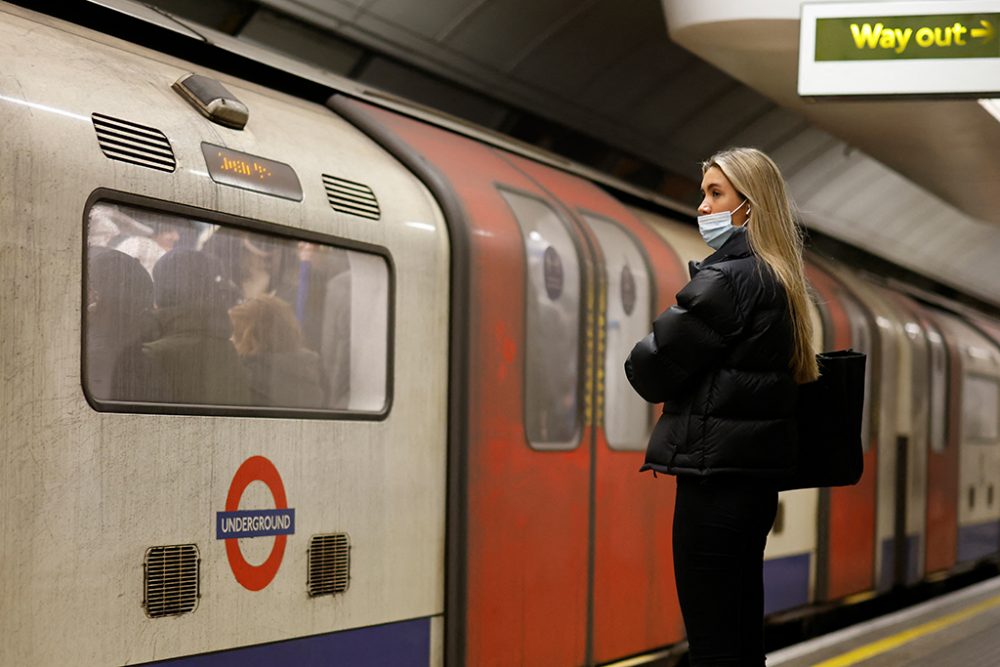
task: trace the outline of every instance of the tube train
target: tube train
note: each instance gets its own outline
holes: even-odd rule
[[[684,641],[670,558],[674,479],[636,474],[656,411],[630,391],[622,371],[623,358],[687,279],[686,262],[709,254],[687,216],[586,169],[217,34],[122,1],[82,12],[92,27],[0,3],[2,154],[0,196],[2,425],[0,665],[220,664],[583,665],[654,655]],[[864,429],[865,475],[857,486],[783,493],[765,564],[768,613],[874,594],[962,569],[1000,551],[1000,322],[928,304],[823,257],[809,256],[808,276],[816,294],[817,349],[857,348],[869,354]],[[112,14],[132,43],[92,28]],[[300,82],[311,99],[276,89],[276,80]]]

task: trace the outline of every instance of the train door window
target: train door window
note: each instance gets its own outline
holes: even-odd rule
[[[86,237],[83,379],[86,394],[97,410],[198,414],[259,414],[328,417],[343,413],[376,419],[384,414],[388,402],[390,289],[389,263],[382,255],[308,239],[277,235],[236,226],[242,222],[211,214],[185,215],[98,200],[86,213]]]
[[[929,321],[926,325],[928,342],[930,349],[930,370],[929,433],[932,452],[943,452],[947,445],[947,394],[949,381],[947,349],[940,333]]]
[[[604,319],[605,336],[604,385],[604,425],[609,447],[621,450],[641,450],[645,448],[651,426],[652,413],[649,405],[631,389],[622,369],[631,346],[647,334],[651,321],[652,283],[647,263],[636,241],[617,224],[589,213],[581,213],[583,218],[596,237],[604,256],[607,284]]]
[[[1000,383],[996,378],[983,375],[968,374],[963,377],[962,411],[962,429],[964,439],[972,444],[996,444],[998,437],[998,412],[1000,412]]]
[[[872,427],[871,418],[873,396],[872,389],[872,378],[875,368],[872,362],[872,354],[873,344],[870,324],[861,306],[850,296],[841,291],[841,298],[850,322],[852,348],[868,355],[867,371],[865,376],[864,399],[862,421],[862,437],[863,451],[867,452],[871,444]]]
[[[512,210],[520,226],[524,243],[527,268],[525,354],[525,423],[528,441],[532,447],[540,449],[573,449],[578,443],[581,431],[579,400],[581,276],[576,246],[563,221],[551,207],[540,199],[501,189],[502,195]]]

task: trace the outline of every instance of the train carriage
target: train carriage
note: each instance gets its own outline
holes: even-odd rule
[[[958,463],[957,468],[957,564],[969,564],[995,553],[1000,546],[1000,498],[996,495],[1000,486],[1000,435],[996,416],[1000,399],[1000,354],[996,342],[968,323],[951,314],[936,312],[935,319],[945,336],[955,348],[956,381],[952,388],[957,400],[952,401],[949,419],[957,428]]]
[[[125,0],[52,9],[92,28],[1,3],[0,143],[0,267],[8,287],[0,296],[3,546],[0,568],[0,664],[322,664],[332,656],[349,664],[579,665],[661,657],[684,647],[672,572],[671,531],[674,478],[637,474],[657,410],[634,395],[621,369],[626,353],[688,280],[688,262],[709,255],[686,208],[559,158]],[[958,571],[1000,555],[1000,325],[986,315],[928,305],[810,252],[806,272],[818,299],[812,311],[817,349],[857,348],[869,355],[863,430],[865,477],[854,487],[783,492],[765,559],[766,612],[804,614]]]

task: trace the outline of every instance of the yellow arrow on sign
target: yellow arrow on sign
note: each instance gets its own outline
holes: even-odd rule
[[[984,44],[989,43],[996,34],[996,31],[991,23],[985,20],[980,20],[980,23],[984,28],[975,28],[971,29],[970,33],[973,38],[985,37]]]

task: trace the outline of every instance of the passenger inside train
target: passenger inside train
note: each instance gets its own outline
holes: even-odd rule
[[[385,374],[365,372],[365,359],[383,356],[385,321],[378,318],[352,318],[352,312],[373,288],[376,304],[385,303],[385,262],[362,253],[324,244],[289,239],[118,204],[99,202],[88,213],[88,389],[95,399],[107,402],[245,406],[311,410],[378,409],[384,400]]]

